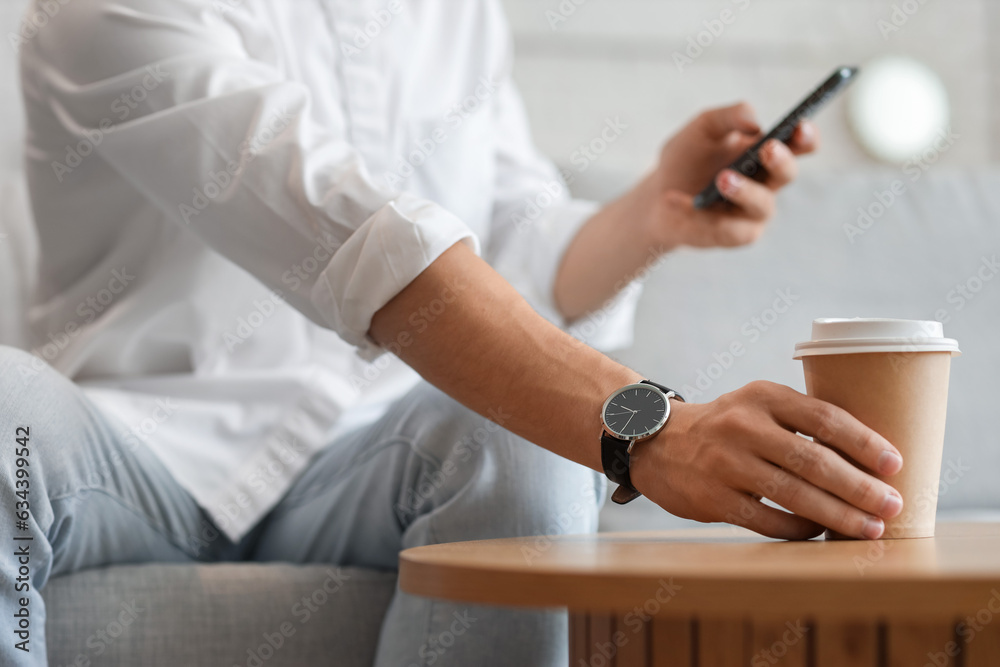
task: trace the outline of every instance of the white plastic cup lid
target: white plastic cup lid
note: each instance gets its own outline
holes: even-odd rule
[[[812,326],[812,340],[796,344],[794,359],[810,356],[867,353],[912,352],[950,352],[954,357],[961,354],[956,340],[945,338],[941,322],[874,318],[856,318],[852,319],[815,319]]]

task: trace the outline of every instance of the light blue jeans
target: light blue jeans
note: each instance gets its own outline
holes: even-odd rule
[[[117,435],[126,430],[99,412],[73,383],[49,368],[32,378],[20,369],[36,367],[24,352],[0,346],[0,569],[1,665],[45,666],[44,604],[39,592],[52,576],[120,563],[162,562],[275,561],[396,569],[399,550],[434,543],[563,532],[594,532],[605,489],[603,477],[499,429],[428,385],[422,385],[398,402],[380,422],[342,437],[320,453],[275,509],[238,544],[227,540],[149,450],[128,448]],[[376,663],[378,667],[410,667],[414,665],[565,665],[568,660],[566,614],[474,607],[471,614],[477,620],[442,654],[434,643],[469,606],[417,598],[397,591],[383,625]],[[30,612],[30,654],[15,648],[18,615],[25,606]],[[28,456],[17,456],[19,428],[29,429]],[[18,505],[27,486],[30,509]],[[18,556],[18,549],[29,549],[30,557]]]

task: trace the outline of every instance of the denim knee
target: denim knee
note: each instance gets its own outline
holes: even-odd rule
[[[28,476],[33,495],[44,492],[49,493],[69,484],[82,452],[79,446],[87,430],[94,427],[92,415],[88,414],[79,390],[74,384],[36,356],[24,351],[0,345],[0,442],[19,442],[19,450],[26,450],[27,456],[0,456],[0,484],[9,489],[15,488],[19,474]],[[25,465],[18,466],[18,458],[24,459]],[[27,473],[18,473],[18,467],[27,469]]]
[[[5,390],[9,387],[23,386],[26,382],[40,373],[50,369],[45,361],[26,351],[5,345],[0,345],[0,387]]]
[[[488,471],[485,478],[491,482],[489,494],[496,508],[506,508],[512,515],[512,537],[527,534],[561,534],[588,533],[596,531],[599,511],[604,499],[606,486],[603,476],[581,465],[557,455],[506,431],[501,431],[494,442],[484,450],[484,458],[493,460],[493,465],[499,474],[495,480]]]
[[[412,491],[423,502],[425,513],[433,504],[440,507],[439,517],[434,523],[440,540],[476,539],[551,534],[589,533],[596,530],[598,514],[604,499],[606,486],[603,476],[581,465],[563,458],[503,429],[503,414],[496,414],[491,422],[448,399],[446,404],[433,401],[424,404],[437,418],[437,424],[416,438],[419,448],[432,455],[435,463],[424,468]]]

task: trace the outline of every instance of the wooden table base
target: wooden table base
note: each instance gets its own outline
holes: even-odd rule
[[[778,542],[733,527],[665,532],[526,538],[434,545],[405,551],[401,556],[400,587],[411,594],[483,604],[570,610],[570,667],[1000,667],[1000,523],[939,524],[936,538],[874,542],[830,541]]]
[[[955,623],[870,623],[859,621],[833,621],[746,619],[699,619],[659,616],[643,620],[634,614],[619,616],[604,614],[570,613],[570,667],[1000,667],[1000,628],[987,624],[979,626]]]

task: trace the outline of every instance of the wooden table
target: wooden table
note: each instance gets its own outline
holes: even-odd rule
[[[786,542],[769,540],[738,528],[498,540],[437,545],[408,550],[401,553],[400,586],[405,591],[422,596],[484,604],[568,608],[570,612],[570,667],[694,666],[911,667],[1000,667],[1000,523],[939,524],[937,538],[872,542],[830,541]]]

